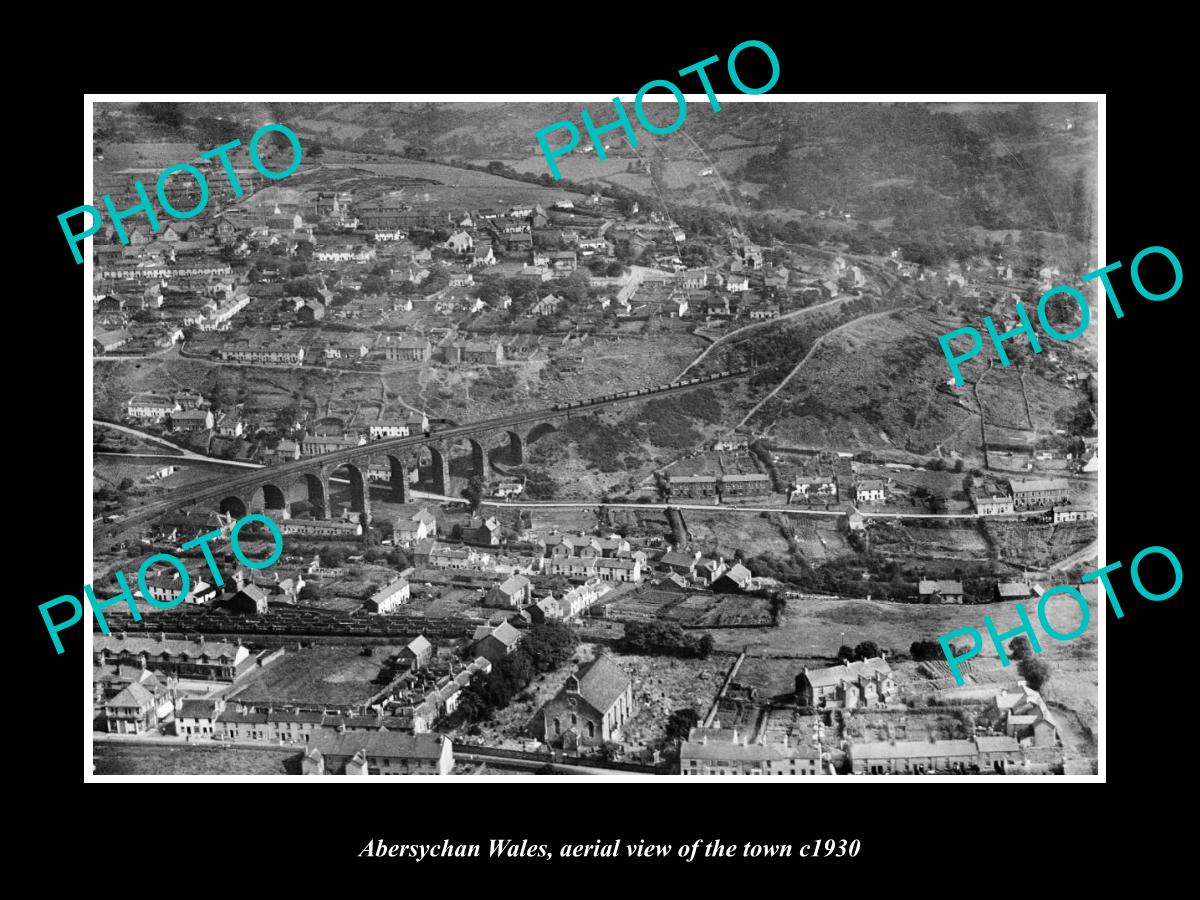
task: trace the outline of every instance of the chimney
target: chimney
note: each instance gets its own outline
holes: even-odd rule
[[[120,640],[124,640],[127,636],[125,631],[122,631],[117,634],[117,638]]]
[[[789,748],[789,734],[785,732],[783,736],[782,745],[785,749]]]
[[[160,632],[158,636],[158,642],[163,643],[165,642],[165,632]]]

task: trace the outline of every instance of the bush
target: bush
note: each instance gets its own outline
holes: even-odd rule
[[[936,641],[914,641],[910,648],[910,654],[914,660],[923,661],[933,661],[943,658],[943,653],[940,644]]]
[[[1043,686],[1049,683],[1052,673],[1052,668],[1046,661],[1036,656],[1031,656],[1020,661],[1018,669],[1021,676],[1033,690],[1042,690]]]
[[[1007,651],[1010,659],[1020,662],[1033,656],[1032,646],[1027,638],[1023,636],[1018,636],[1011,641]]]

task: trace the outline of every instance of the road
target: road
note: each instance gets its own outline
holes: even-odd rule
[[[500,431],[592,411],[599,408],[656,398],[669,394],[679,393],[749,374],[744,372],[689,384],[672,384],[639,396],[629,397],[607,397],[584,401],[582,406],[567,409],[529,410],[458,426],[445,428],[428,436],[422,435],[384,439],[360,446],[272,467],[272,477],[285,480],[294,474],[310,472],[317,467],[333,469],[366,455],[383,455],[390,452],[414,450],[427,443],[450,441],[488,431]],[[150,504],[130,513],[114,527],[93,527],[93,537],[98,547],[116,538],[120,532],[193,502],[237,494],[240,490],[257,486],[263,479],[261,471],[255,471],[219,478],[177,490],[167,499]]]
[[[181,457],[202,460],[210,460],[211,458],[179,446],[162,438],[134,428],[92,418],[93,426],[101,426],[170,448],[178,453]]]
[[[676,380],[682,378],[694,367],[698,364],[716,347],[739,334],[758,328],[775,324],[785,320],[792,319],[837,303],[845,302],[857,298],[848,295],[837,297],[819,304],[790,312],[773,319],[764,320],[741,327],[720,337],[700,353],[679,375]]]
[[[521,502],[484,500],[482,505],[500,507],[597,509],[602,506],[617,508],[664,510],[668,508],[708,512],[775,513],[798,515],[846,516],[846,509],[822,510],[796,506],[771,506],[765,507],[710,504],[652,503],[603,503],[596,501],[531,501]],[[853,510],[865,518],[922,519],[971,519],[1000,517],[977,513],[898,513],[863,511],[852,505]],[[1044,515],[1044,509],[1014,514],[1019,517]],[[444,498],[461,502],[461,498]],[[439,495],[426,495],[433,498]]]
[[[1094,558],[1098,558],[1098,541],[1093,540],[1090,544],[1078,551],[1058,561],[1049,568],[1049,572],[1063,571]]]
[[[809,360],[825,339],[850,326],[878,317],[890,314],[895,311],[890,309],[861,316],[850,321],[837,326],[816,339],[810,349],[791,371],[781,381],[775,388],[753,407],[737,425],[734,430],[741,428],[752,417],[757,413],[759,409],[780,391],[784,386]]]

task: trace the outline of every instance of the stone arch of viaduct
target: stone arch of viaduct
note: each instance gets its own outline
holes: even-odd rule
[[[556,429],[545,423],[538,423],[525,436],[513,429],[440,440],[435,437],[420,445],[399,450],[378,450],[368,443],[351,460],[322,463],[319,456],[306,460],[312,465],[298,470],[290,467],[275,473],[270,469],[261,470],[261,481],[242,491],[232,491],[219,500],[218,509],[239,518],[250,513],[286,513],[292,503],[306,500],[313,517],[328,518],[332,516],[331,479],[345,479],[349,484],[350,509],[363,514],[364,525],[370,523],[370,486],[375,481],[387,480],[390,485],[389,500],[403,504],[410,501],[414,474],[425,473],[432,493],[449,496],[452,490],[451,459],[459,445],[469,447],[469,474],[487,478],[492,455],[496,455],[509,464],[523,464],[527,445]]]

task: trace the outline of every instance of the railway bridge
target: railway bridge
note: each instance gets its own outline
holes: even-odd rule
[[[451,489],[451,456],[462,442],[469,446],[468,476],[475,474],[486,477],[490,448],[504,449],[509,463],[521,463],[528,444],[555,429],[553,422],[616,405],[690,390],[715,382],[746,375],[752,370],[746,368],[687,379],[656,387],[611,394],[498,417],[411,436],[381,439],[358,446],[261,469],[254,469],[192,485],[172,492],[169,498],[136,509],[115,524],[96,523],[92,532],[96,547],[107,545],[129,528],[189,505],[210,503],[221,512],[239,517],[256,512],[285,516],[292,502],[307,500],[314,518],[331,516],[330,479],[344,473],[349,483],[351,510],[361,513],[364,527],[370,522],[370,473],[388,469],[392,501],[408,503],[413,473],[419,473],[423,463],[434,493],[448,495]]]

